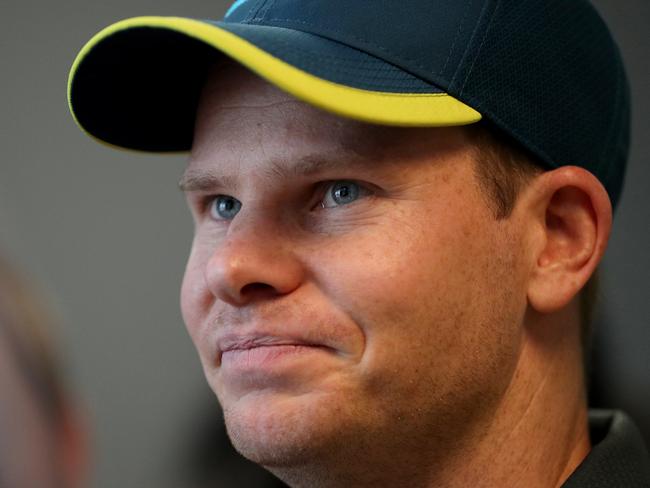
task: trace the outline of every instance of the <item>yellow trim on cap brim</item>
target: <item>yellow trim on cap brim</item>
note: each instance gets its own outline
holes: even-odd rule
[[[204,42],[216,48],[283,90],[308,103],[341,116],[376,124],[421,127],[431,127],[465,125],[477,122],[482,118],[480,113],[449,95],[444,93],[424,94],[420,93],[412,94],[369,91],[334,83],[317,77],[299,69],[271,55],[244,39],[215,25],[192,19],[177,17],[159,17],[152,16],[131,18],[116,23],[99,32],[84,46],[73,63],[68,82],[68,99],[71,113],[80,127],[81,125],[75,116],[71,101],[71,85],[77,69],[82,60],[99,42],[120,31],[140,27],[147,27],[167,29],[181,33]]]

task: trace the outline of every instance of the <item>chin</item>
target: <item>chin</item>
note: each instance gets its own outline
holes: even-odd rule
[[[314,398],[313,394],[295,396],[267,395],[259,394],[240,399],[232,405],[223,405],[226,427],[232,443],[236,450],[249,460],[267,467],[295,467],[327,457],[328,453],[335,452],[336,439],[342,437],[338,431],[343,423],[335,413],[338,409],[322,398]]]

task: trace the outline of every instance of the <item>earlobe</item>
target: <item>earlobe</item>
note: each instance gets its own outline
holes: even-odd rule
[[[566,306],[579,292],[596,269],[605,251],[611,228],[612,212],[610,200],[604,187],[591,173],[579,167],[567,166],[545,173],[536,182],[536,205],[540,226],[544,235],[543,245],[538,248],[534,257],[533,270],[528,290],[528,299],[531,306],[540,313],[552,313]]]

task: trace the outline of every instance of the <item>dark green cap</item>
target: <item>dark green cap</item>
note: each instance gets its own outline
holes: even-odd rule
[[[224,53],[300,99],[340,115],[380,124],[407,126],[441,126],[470,124],[482,119],[508,134],[548,168],[574,164],[588,169],[604,184],[614,205],[619,201],[629,148],[630,114],[629,89],[621,55],[606,25],[588,0],[237,0],[222,20],[200,20],[175,17],[142,17],[119,22],[98,33],[81,51],[70,74],[69,97],[72,112],[80,126],[94,137],[117,146],[148,151],[187,151],[191,146],[195,109],[207,67]]]

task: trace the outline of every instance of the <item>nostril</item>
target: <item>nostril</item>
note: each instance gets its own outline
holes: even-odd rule
[[[259,282],[253,282],[245,285],[240,291],[241,296],[245,297],[256,296],[256,295],[263,296],[269,296],[277,294],[277,292],[274,287],[268,284]]]

